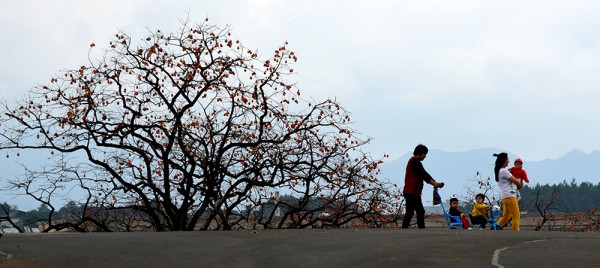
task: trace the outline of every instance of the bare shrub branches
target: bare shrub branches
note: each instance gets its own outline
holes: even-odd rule
[[[52,176],[37,176],[15,180],[12,185],[52,208],[52,189],[77,186],[86,195],[81,203],[83,210],[73,228],[90,224],[101,230],[130,230],[137,220],[147,222],[156,230],[230,229],[244,221],[254,221],[267,200],[273,200],[271,194],[277,190],[299,200],[277,206],[286,208],[284,215],[272,226],[302,228],[316,224],[337,227],[353,221],[373,222],[395,212],[399,197],[388,183],[377,180],[381,159],[373,159],[359,149],[370,140],[359,138],[357,132],[349,127],[350,115],[336,100],[317,101],[305,99],[290,78],[294,71],[290,65],[299,59],[284,43],[266,58],[242,45],[228,30],[205,22],[194,26],[184,25],[179,32],[168,34],[156,30],[138,42],[124,33],[118,33],[102,56],[79,68],[67,71],[36,88],[14,107],[4,104],[5,112],[0,122],[0,149],[13,153],[28,149],[38,149],[53,155],[76,155],[73,162],[57,161],[63,182]],[[266,226],[271,226],[273,216],[258,220]],[[33,190],[33,185],[47,185]]]

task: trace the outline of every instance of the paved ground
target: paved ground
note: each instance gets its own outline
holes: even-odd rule
[[[130,233],[93,233],[7,234],[0,239],[0,267],[306,267],[533,267],[600,267],[600,234],[592,233],[537,232],[527,231],[451,230],[438,228],[431,228],[423,230],[378,229],[274,230],[202,232]]]

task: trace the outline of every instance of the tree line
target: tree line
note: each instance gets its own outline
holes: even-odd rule
[[[577,183],[575,179],[572,179],[571,182],[564,181],[557,184],[547,184],[525,185],[520,191],[522,197],[520,202],[523,206],[521,209],[528,212],[532,212],[536,211],[535,207],[536,199],[545,203],[553,199],[552,209],[558,212],[569,212],[573,213],[584,212],[600,204],[600,183],[595,184],[588,182]]]

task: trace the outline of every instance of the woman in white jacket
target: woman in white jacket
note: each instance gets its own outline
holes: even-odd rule
[[[503,205],[503,212],[501,217],[498,221],[499,226],[504,226],[508,221],[512,219],[511,226],[512,224],[512,230],[519,231],[520,217],[520,212],[517,199],[517,190],[522,188],[523,184],[510,173],[507,168],[509,161],[507,153],[493,154],[496,158],[494,171],[495,179],[498,183],[500,190],[500,194]]]

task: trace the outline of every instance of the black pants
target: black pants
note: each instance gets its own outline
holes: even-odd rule
[[[487,223],[487,218],[483,216],[470,216],[471,220],[471,222],[473,225],[478,224],[482,227],[480,228],[485,228]]]
[[[406,209],[404,217],[402,224],[402,228],[408,228],[410,224],[412,218],[416,210],[417,218],[417,224],[418,228],[425,228],[424,220],[425,216],[425,212],[420,195],[408,194],[403,194],[406,202]]]

